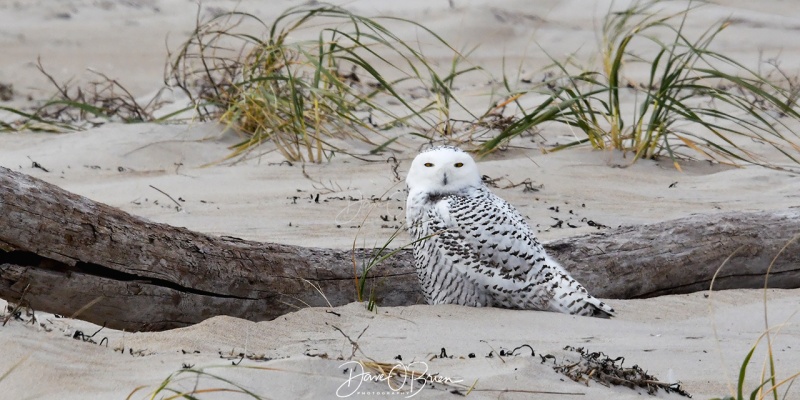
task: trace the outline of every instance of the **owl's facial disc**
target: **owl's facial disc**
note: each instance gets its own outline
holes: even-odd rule
[[[476,164],[468,153],[452,148],[440,148],[427,151],[420,154],[413,161],[406,180],[409,188],[441,193],[452,193],[473,186],[481,185],[481,179]]]

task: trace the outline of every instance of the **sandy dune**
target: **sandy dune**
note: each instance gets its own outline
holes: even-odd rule
[[[103,329],[91,339],[100,345],[74,338],[76,329],[89,336],[101,327],[37,311],[33,325],[25,314],[0,328],[0,378],[0,398],[95,399],[123,398],[142,385],[132,398],[144,398],[171,374],[188,364],[229,379],[266,398],[331,398],[348,393],[349,358],[402,364],[425,362],[430,371],[474,387],[470,398],[550,398],[621,399],[642,398],[644,391],[575,382],[553,371],[551,358],[542,364],[540,355],[552,354],[559,363],[578,359],[563,347],[573,346],[625,358],[624,366],[638,365],[663,381],[678,382],[699,400],[728,394],[745,355],[764,330],[764,291],[734,290],[638,300],[609,300],[619,315],[610,321],[548,313],[426,305],[368,310],[361,303],[328,309],[305,309],[271,321],[253,322],[220,316],[188,328],[156,333],[128,333]],[[323,165],[287,165],[275,151],[232,165],[206,165],[223,159],[237,136],[216,125],[192,122],[173,125],[106,125],[81,132],[60,135],[36,133],[0,134],[0,165],[38,177],[76,193],[150,219],[203,232],[262,241],[343,248],[381,244],[403,223],[405,194],[402,179],[420,144],[412,141],[397,147],[397,176],[390,162],[365,163],[342,155]],[[573,134],[568,128],[552,126],[519,149],[496,153],[480,162],[481,173],[499,179],[497,193],[516,206],[545,241],[594,231],[587,219],[613,227],[723,211],[780,210],[800,206],[796,173],[755,167],[733,168],[703,161],[686,161],[678,173],[668,161],[641,161],[629,166],[631,156],[582,148],[544,155],[540,147],[565,140]],[[15,98],[0,105],[20,106],[51,95],[52,88],[35,68],[37,56],[57,80],[92,78],[86,69],[93,68],[121,81],[136,95],[145,98],[160,89],[167,45],[173,48],[192,30],[198,10],[194,2],[168,0],[24,2],[0,0],[0,83],[13,84]],[[467,1],[410,1],[398,2],[345,2],[347,8],[369,15],[390,14],[426,24],[458,47],[480,45],[472,59],[499,76],[504,57],[509,73],[535,76],[548,63],[545,51],[558,57],[573,53],[588,60],[596,47],[597,16],[608,10],[608,3],[575,1]],[[731,16],[734,24],[715,44],[716,49],[755,67],[762,58],[778,57],[789,72],[798,73],[800,9],[790,1],[771,0],[757,3],[737,0],[702,6],[688,22],[688,32],[701,33],[709,23]],[[781,378],[800,371],[799,290],[768,290],[769,325],[786,324],[774,335],[773,351]],[[205,1],[198,12],[202,16],[233,9],[249,11],[269,21],[296,1]],[[487,106],[492,85],[475,74],[459,88],[477,108]],[[398,398],[384,384],[363,383],[353,398]],[[436,385],[417,394],[414,398],[453,398],[452,389],[468,392],[464,387]],[[750,365],[748,380],[752,388],[765,360],[762,345]],[[239,353],[270,361],[243,360],[240,364],[258,369],[229,368]],[[187,389],[196,384],[193,374],[170,386]],[[206,393],[197,398],[241,398],[228,393]],[[198,387],[220,387],[221,382],[203,378]],[[553,228],[555,219],[567,221],[576,228]],[[525,344],[530,345],[511,356],[497,355]],[[431,52],[431,58],[447,64],[448,55]],[[156,188],[180,201],[181,211]],[[664,7],[679,9],[686,3],[672,1]],[[796,385],[786,399],[800,399]],[[752,150],[767,151],[761,143],[750,143]],[[359,344],[356,353],[345,334]],[[536,191],[524,191],[526,179]],[[678,398],[660,391],[658,397]]]

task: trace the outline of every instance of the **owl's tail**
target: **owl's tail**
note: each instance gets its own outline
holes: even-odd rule
[[[587,294],[585,294],[583,298],[578,299],[573,307],[568,309],[570,314],[603,318],[610,318],[614,316],[614,309],[607,304],[592,296]]]
[[[585,288],[573,278],[554,260],[546,254],[542,268],[544,273],[539,274],[538,287],[542,290],[546,301],[543,308],[552,311],[575,315],[609,318],[614,315],[614,309],[607,304],[589,294]]]
[[[611,318],[614,314],[614,309],[602,301],[590,295],[582,285],[568,275],[564,274],[560,280],[560,284],[554,287],[551,292],[552,296],[549,305],[550,310],[574,315],[589,316],[604,318]]]

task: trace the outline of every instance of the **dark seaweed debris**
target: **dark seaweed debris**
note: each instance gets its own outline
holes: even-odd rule
[[[630,368],[623,368],[624,357],[611,358],[602,352],[590,352],[582,347],[565,346],[564,350],[580,353],[580,360],[576,362],[565,361],[554,366],[554,370],[565,375],[574,381],[588,384],[590,379],[606,386],[614,385],[623,386],[633,389],[640,388],[646,389],[648,394],[655,395],[659,388],[668,393],[676,393],[689,398],[693,397],[681,387],[680,383],[668,383],[659,381],[656,377],[649,374],[636,364]]]

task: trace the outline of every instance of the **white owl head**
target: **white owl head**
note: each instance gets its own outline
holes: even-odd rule
[[[410,190],[420,190],[429,192],[444,193],[456,192],[471,186],[478,186],[482,185],[481,176],[475,162],[469,154],[455,147],[441,146],[424,151],[415,157],[406,178],[406,183]]]

